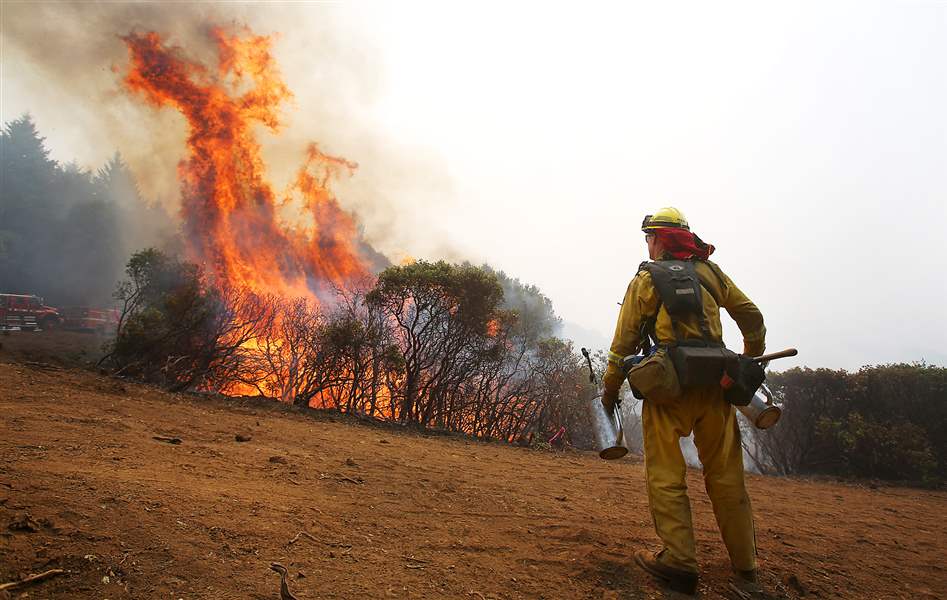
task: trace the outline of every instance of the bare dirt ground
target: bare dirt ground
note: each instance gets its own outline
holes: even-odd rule
[[[103,346],[107,338],[99,334],[59,330],[30,332],[24,331],[0,331],[0,362],[40,363],[72,367],[93,365],[103,354]]]
[[[291,589],[298,598],[463,598],[476,600],[530,598],[674,598],[635,567],[631,553],[639,547],[655,547],[640,461],[603,462],[592,453],[550,453],[368,425],[263,401],[243,401],[177,395],[64,367],[9,362],[9,353],[0,362],[0,584],[55,568],[67,572],[9,592],[11,598],[277,599],[279,578],[268,566],[275,560],[289,567]],[[947,493],[748,476],[756,517],[764,598],[947,598]],[[689,478],[702,571],[700,593],[703,598],[740,598],[727,585],[729,565],[697,470]]]

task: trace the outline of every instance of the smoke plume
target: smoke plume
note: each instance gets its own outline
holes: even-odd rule
[[[383,58],[365,34],[359,33],[345,8],[331,5],[272,5],[200,4],[35,3],[5,5],[2,26],[4,49],[3,123],[29,110],[57,160],[77,160],[82,167],[98,170],[117,149],[134,172],[143,196],[177,214],[181,205],[177,166],[186,156],[187,123],[176,111],[147,105],[124,91],[121,83],[128,61],[128,51],[122,37],[132,33],[159,32],[166,43],[186,49],[188,57],[199,63],[214,64],[216,49],[208,30],[215,27],[237,31],[244,23],[256,33],[274,37],[273,54],[295,98],[282,108],[285,127],[278,138],[259,131],[262,154],[275,190],[291,185],[311,143],[316,141],[324,152],[359,163],[357,175],[339,183],[338,195],[342,208],[356,212],[367,242],[396,261],[406,255],[460,258],[434,226],[430,215],[449,193],[450,184],[436,160],[386,138],[369,116],[383,84]]]

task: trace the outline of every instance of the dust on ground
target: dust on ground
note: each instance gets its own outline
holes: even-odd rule
[[[553,453],[367,425],[265,401],[245,401],[172,394],[80,370],[0,362],[0,584],[56,568],[67,572],[12,591],[9,597],[68,598],[279,599],[279,576],[268,568],[276,560],[289,568],[289,587],[298,598],[632,599],[674,597],[633,565],[633,550],[656,546],[640,460],[602,461],[591,453]],[[748,476],[756,516],[763,598],[934,598],[946,595],[947,492]],[[728,586],[729,565],[698,471],[688,473],[702,573],[700,589],[702,598],[740,598]]]

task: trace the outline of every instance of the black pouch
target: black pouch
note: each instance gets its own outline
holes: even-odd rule
[[[762,366],[755,360],[747,356],[734,354],[726,363],[725,371],[728,378],[729,387],[725,387],[724,398],[730,403],[736,406],[746,406],[750,404],[754,395],[765,380],[765,372]]]
[[[685,389],[719,384],[724,373],[727,360],[731,355],[736,356],[733,352],[723,347],[716,347],[679,345],[671,348],[671,354],[681,387]]]

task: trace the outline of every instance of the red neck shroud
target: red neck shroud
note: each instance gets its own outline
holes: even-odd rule
[[[707,244],[694,234],[686,230],[673,228],[659,228],[653,232],[666,253],[679,260],[694,258],[706,260],[715,249],[713,245]]]

